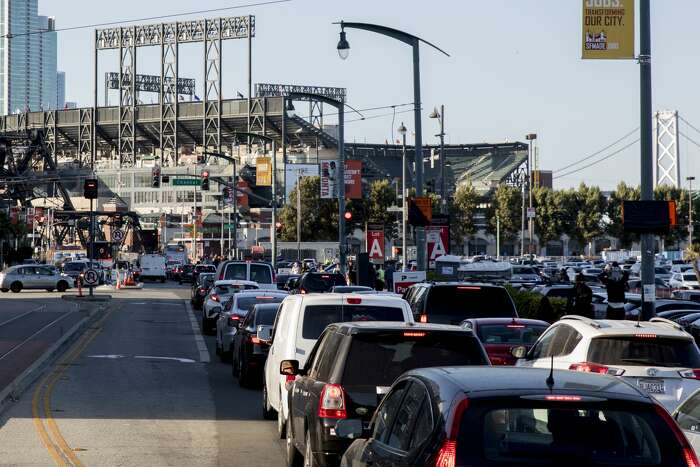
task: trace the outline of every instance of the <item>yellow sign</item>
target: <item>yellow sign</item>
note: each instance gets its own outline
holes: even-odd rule
[[[634,0],[583,0],[582,56],[583,59],[632,59],[635,55],[635,5]]]
[[[258,157],[256,160],[256,186],[272,186],[272,174],[271,157]]]

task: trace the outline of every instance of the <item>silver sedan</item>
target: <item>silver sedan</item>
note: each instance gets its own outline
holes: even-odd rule
[[[11,291],[17,293],[24,289],[43,289],[50,292],[56,290],[63,292],[74,286],[74,280],[69,276],[58,272],[55,268],[45,265],[19,265],[10,267],[0,273],[0,291],[5,292]]]

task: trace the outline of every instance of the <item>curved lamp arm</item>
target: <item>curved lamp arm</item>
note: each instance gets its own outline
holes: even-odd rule
[[[405,32],[389,27],[367,23],[349,22],[339,21],[332,24],[339,24],[341,29],[348,28],[360,29],[369,31],[388,36],[412,46],[419,42],[423,42],[447,56],[450,57],[448,53],[435,45],[421,38]]]

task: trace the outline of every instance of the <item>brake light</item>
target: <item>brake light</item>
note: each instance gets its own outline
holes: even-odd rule
[[[240,320],[241,319],[240,316],[236,315],[230,315],[228,320],[228,324],[231,325],[236,325]]]
[[[425,332],[404,332],[403,335],[405,337],[425,337],[427,333]]]
[[[545,396],[545,401],[567,402],[578,402],[582,400],[583,399],[579,396],[565,395],[549,395]]]
[[[362,300],[359,298],[347,298],[346,300],[348,304],[355,305],[361,304]]]
[[[272,299],[275,297],[269,296],[257,296],[254,298],[259,299]]]
[[[331,277],[328,275],[322,275],[321,278],[324,279],[328,279]]]
[[[251,339],[251,343],[254,344],[260,344],[261,342],[261,341],[258,337],[254,336],[252,336]]]
[[[435,466],[438,467],[456,467],[456,442],[451,440],[446,440],[443,444],[438,454]]]
[[[427,323],[428,321],[428,319],[427,315],[423,314],[422,313],[419,317],[419,322],[422,323]]]
[[[198,293],[203,296],[206,295],[206,290],[202,288],[200,288]]]
[[[326,384],[321,391],[318,413],[318,418],[326,418],[343,419],[347,418],[345,399],[345,395],[342,386],[335,384]]]
[[[212,301],[220,302],[220,298],[217,294],[213,293],[210,297]]]
[[[301,294],[305,294],[307,293],[305,289],[301,288],[300,291]]]
[[[527,326],[524,325],[516,324],[510,324],[505,326],[508,328],[515,329],[523,329]]]
[[[700,380],[700,369],[689,369],[687,370],[683,370],[678,372],[681,377],[683,378]]]
[[[682,449],[684,459],[687,467],[700,467],[700,465],[696,453],[690,445],[687,439],[676,422],[666,410],[661,405],[655,405],[655,411],[664,421],[673,432]]]
[[[458,286],[457,289],[462,290],[479,290],[482,288],[478,286]]]
[[[649,338],[653,339],[657,338],[657,335],[656,334],[646,333],[638,333],[640,334],[635,334],[634,337],[637,338],[647,339]]]
[[[594,363],[586,362],[576,363],[570,365],[569,370],[576,371],[610,375],[613,376],[621,376],[626,370],[622,369],[610,367]]]

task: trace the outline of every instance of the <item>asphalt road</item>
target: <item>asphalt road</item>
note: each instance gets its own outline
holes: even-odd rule
[[[205,336],[203,346],[199,328],[193,326],[188,305],[189,286],[148,284],[143,290],[114,293],[112,302],[102,316],[64,356],[0,418],[0,465],[195,466],[248,466],[252,465],[273,466],[284,465],[284,444],[276,437],[276,423],[261,420],[261,391],[241,389],[231,375],[230,365],[220,363],[214,354],[213,338]],[[37,300],[47,306],[61,301],[57,295],[37,295]],[[10,313],[21,313],[25,308],[16,308]],[[0,323],[7,319],[0,312]]]

